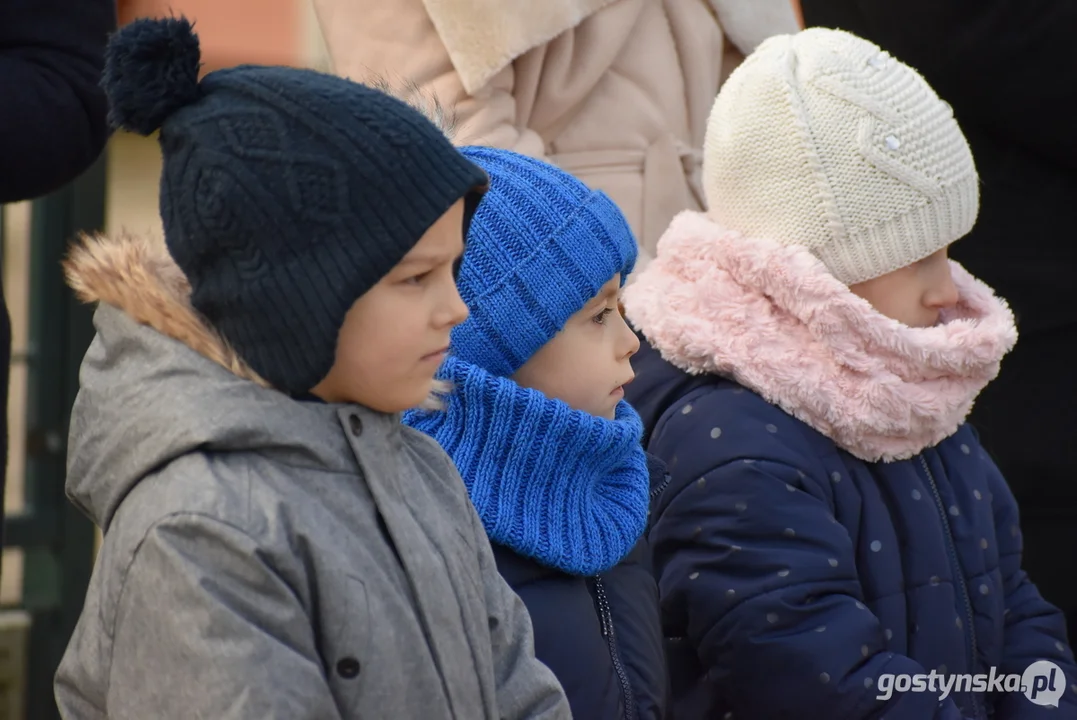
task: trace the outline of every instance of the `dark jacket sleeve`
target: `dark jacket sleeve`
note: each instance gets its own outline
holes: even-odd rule
[[[524,598],[513,589],[505,577],[499,572],[496,558],[474,507],[469,508],[472,531],[479,550],[479,563],[485,586],[490,619],[490,637],[493,656],[498,709],[503,720],[566,720],[571,717],[569,701],[553,670],[542,662],[537,653],[535,631],[537,624],[533,623]]]
[[[1074,134],[1072,117],[1077,108],[1077,54],[1071,50],[1073,30],[1077,25],[1077,3],[1069,0],[841,0],[801,0],[807,25],[842,28],[872,41],[921,72],[941,96],[953,105],[959,123],[974,123],[990,133],[1037,155],[1041,160],[1077,170],[1077,138]]]
[[[886,717],[890,720],[957,720],[962,716],[951,698],[941,703],[929,693],[892,693],[887,699],[877,680],[884,674],[920,674],[928,671],[912,659],[886,650],[883,626],[863,602],[853,543],[831,510],[829,481],[808,452],[797,449],[799,425],[754,396],[724,392],[693,398],[689,409],[673,408],[657,427],[649,449],[670,462],[673,481],[664,494],[651,534],[666,633],[683,633],[732,716],[767,720],[792,717],[824,720]]]
[[[583,579],[544,567],[504,546],[495,544],[492,548],[497,570],[521,602],[521,611],[533,627],[534,657],[553,672],[570,704],[572,717],[602,717],[608,697],[620,699],[620,688],[611,686],[606,696],[594,691],[595,678],[607,676],[610,658],[606,644],[601,639],[600,621]],[[588,638],[601,641],[588,642]]]
[[[0,202],[12,202],[44,195],[74,179],[98,158],[108,138],[107,101],[99,82],[103,67],[103,54],[109,32],[117,26],[115,0],[3,0],[0,4]]]
[[[1065,709],[1064,717],[1077,716],[1077,671],[1072,650],[1066,643],[1066,626],[1063,614],[1043,598],[1022,567],[1022,537],[1017,503],[1002,475],[985,453],[984,460],[989,466],[989,485],[997,535],[996,539],[1005,595],[1005,629],[1003,658],[999,673],[1023,674],[1028,667],[1037,661],[1047,661],[1059,666],[1062,676],[1044,676],[1044,687],[1040,690],[1058,698],[1060,707]],[[1051,717],[1056,708],[1039,706],[1028,701],[1023,693],[1003,693],[996,699],[997,717],[1001,720],[1030,720],[1043,717]]]

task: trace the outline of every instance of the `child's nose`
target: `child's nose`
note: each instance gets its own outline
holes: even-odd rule
[[[437,319],[437,326],[442,327],[446,326],[454,327],[464,322],[469,317],[469,309],[462,299],[456,286],[454,283],[448,293],[445,303],[441,306]]]
[[[932,308],[939,309],[945,309],[955,306],[959,300],[959,293],[953,280],[952,274],[949,267],[947,266],[941,278],[929,296],[929,304]]]
[[[640,345],[639,339],[625,320],[622,314],[621,321],[621,327],[622,336],[621,340],[623,353],[622,357],[629,358],[638,352]]]

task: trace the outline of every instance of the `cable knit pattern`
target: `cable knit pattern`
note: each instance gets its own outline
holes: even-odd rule
[[[658,244],[658,256],[624,293],[624,305],[630,320],[667,361],[688,372],[727,374],[825,435],[857,457],[869,462],[906,459],[952,435],[968,415],[979,391],[997,375],[1002,357],[1014,346],[1017,336],[1013,315],[1006,303],[958,264],[950,262],[960,301],[934,328],[912,328],[882,315],[830,274],[820,260],[802,246],[788,246],[726,230],[702,214],[687,211],[678,216]]]
[[[776,36],[765,41],[727,80],[713,104],[705,140],[702,176],[709,214],[715,221],[755,237],[767,237],[783,244],[802,244],[821,258],[838,280],[850,285],[877,277],[926,257],[971,231],[979,209],[978,181],[971,151],[949,107],[915,70],[866,40],[842,31],[812,28],[796,34]]]
[[[474,204],[487,181],[486,173],[455,150],[449,139],[417,110],[382,92],[341,78],[304,69],[247,65],[210,72],[199,82],[200,46],[191,23],[183,18],[139,19],[121,28],[110,40],[103,77],[114,121],[145,136],[158,129],[162,156],[160,203],[165,245],[190,284],[190,304],[236,351],[253,370],[273,386],[287,393],[307,392],[326,376],[333,364],[340,327],[353,303],[381,280],[459,199]]]
[[[409,411],[403,422],[435,438],[456,464],[490,539],[539,562],[574,575],[592,576],[612,568],[627,555],[643,533],[649,508],[649,475],[645,453],[641,447],[642,423],[634,409],[622,400],[612,421],[585,413],[451,356],[439,371],[439,378],[451,381],[455,387],[443,411]]]

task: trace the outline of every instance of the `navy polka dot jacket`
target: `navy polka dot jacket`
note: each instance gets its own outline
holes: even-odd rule
[[[715,376],[690,376],[668,364],[645,342],[633,362],[638,377],[625,391],[646,422],[648,450],[667,462],[672,479],[657,502],[650,536],[659,583],[676,718],[683,720],[706,718],[948,720],[967,718],[1077,718],[1077,672],[1061,614],[1043,599],[1021,568],[1021,535],[1015,499],[969,425],[910,460],[869,465],[838,448],[831,440],[732,381]],[[1009,693],[990,675],[1019,674],[1039,659],[1058,666],[1032,683],[1039,701],[1061,694],[1058,708],[1035,704],[1011,684]],[[942,698],[945,680],[964,673],[987,676],[965,681]],[[1059,572],[1070,572],[1072,558],[1058,557]]]

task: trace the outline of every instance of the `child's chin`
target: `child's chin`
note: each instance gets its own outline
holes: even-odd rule
[[[376,411],[387,414],[402,413],[411,409],[424,408],[433,408],[435,404],[430,401],[433,397],[432,391],[436,381],[432,378],[425,382],[418,382],[407,388],[395,388],[391,391],[386,391],[374,393],[369,397],[357,398],[354,401]]]

